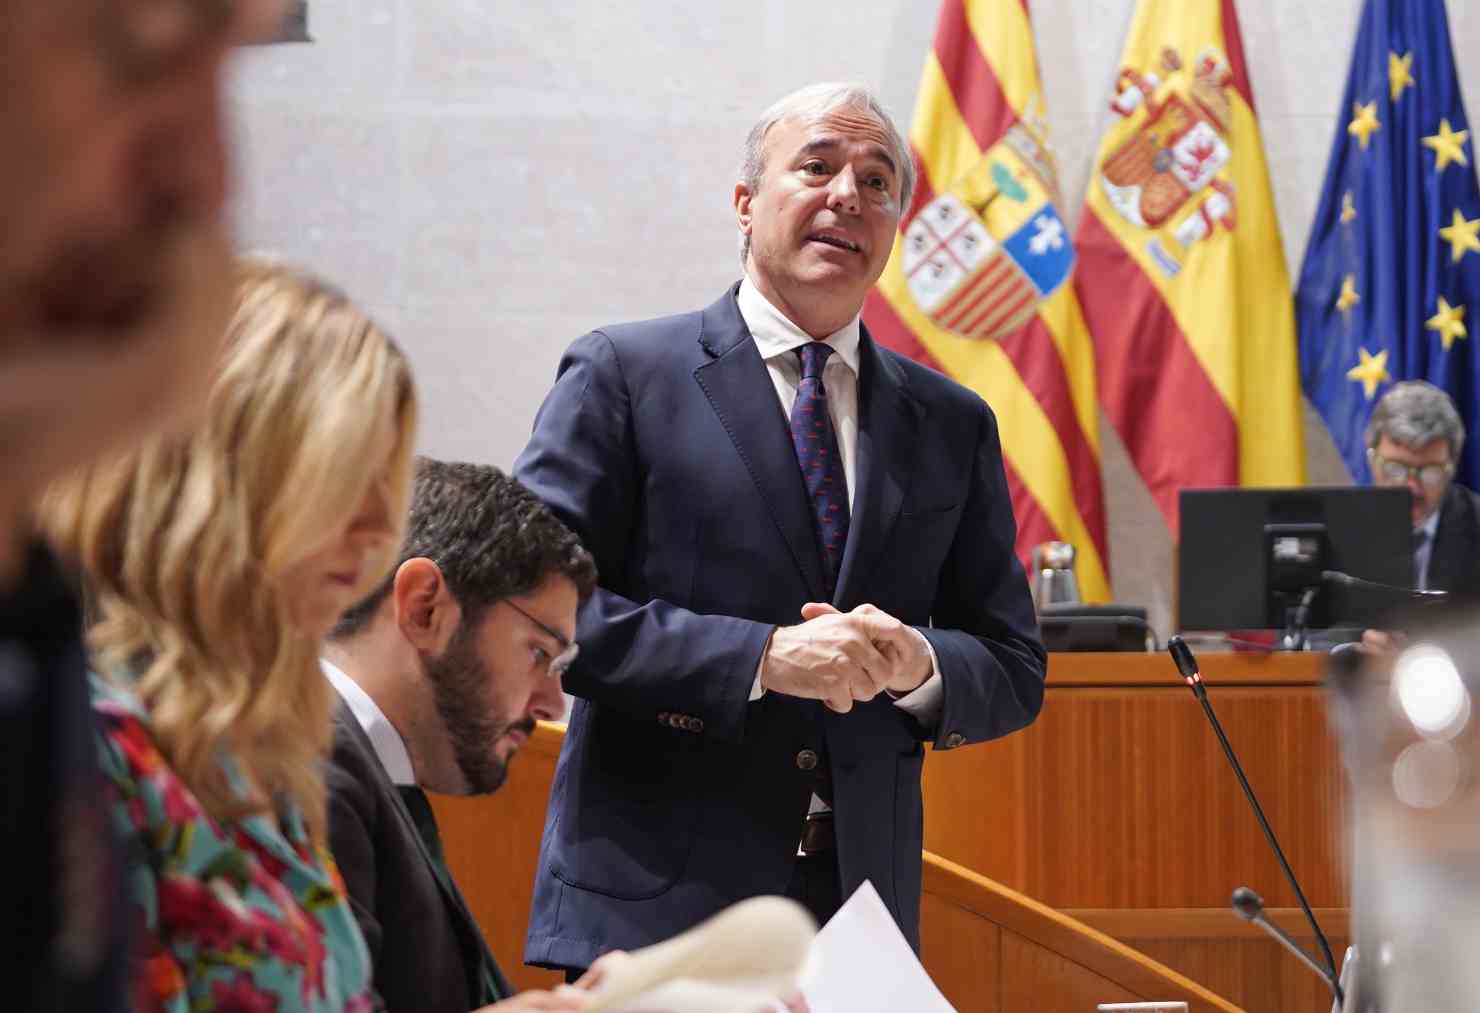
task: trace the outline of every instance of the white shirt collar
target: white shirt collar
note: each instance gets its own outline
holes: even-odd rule
[[[757,345],[763,359],[769,360],[790,352],[814,340],[762,295],[747,277],[741,282],[737,296],[737,303],[742,317]],[[836,355],[856,376],[859,370],[860,318],[857,314],[848,323],[825,338],[824,342],[833,348]]]
[[[319,664],[325,675],[342,698],[369,739],[377,757],[393,783],[398,786],[416,785],[415,774],[403,739],[369,694],[346,673],[322,657]]]

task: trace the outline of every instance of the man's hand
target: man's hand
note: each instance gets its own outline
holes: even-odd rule
[[[540,1011],[581,1011],[587,1008],[591,1000],[589,993],[570,985],[561,985],[552,991],[534,990],[523,992],[509,999],[482,1008],[476,1013],[536,1013]]]
[[[630,959],[629,953],[622,950],[611,950],[599,957],[574,984],[575,989],[588,990],[596,988],[612,972]]]
[[[889,632],[888,640],[876,640],[875,644],[890,662],[891,668],[883,687],[896,697],[906,694],[921,686],[929,677],[933,670],[930,654],[921,635],[874,605],[865,603],[856,607],[849,615],[868,616],[880,621]],[[827,615],[844,615],[830,604],[820,603],[808,603],[802,607],[803,618],[808,620]]]
[[[885,689],[904,693],[918,686],[930,672],[929,657],[912,631],[892,617],[871,606],[862,606],[844,615],[829,605],[810,603],[802,608],[803,624],[776,629],[761,668],[761,684],[766,690],[809,699],[819,699],[836,712],[846,713],[855,701],[868,701]],[[924,655],[923,671],[915,671],[918,655]]]
[[[765,690],[807,699],[818,699],[838,713],[848,713],[855,701],[869,701],[883,689],[891,672],[891,662],[875,643],[890,638],[887,622],[877,617],[839,614],[834,611],[807,619],[799,625],[775,629],[760,670],[761,685]]]

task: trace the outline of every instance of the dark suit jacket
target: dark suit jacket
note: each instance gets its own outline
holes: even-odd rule
[[[1440,516],[1430,557],[1428,579],[1428,588],[1459,593],[1472,597],[1480,593],[1480,495],[1458,484],[1451,484],[1440,506]]]
[[[1014,554],[1015,530],[994,415],[978,396],[937,373],[879,347],[864,333],[860,348],[858,461],[852,518],[834,604],[845,612],[866,601],[920,628],[934,648],[945,683],[939,726],[925,729],[883,696],[844,715],[778,693],[747,701],[764,648],[774,625],[798,623],[801,604],[822,599],[822,573],[809,502],[774,385],[737,308],[734,287],[705,311],[593,331],[570,346],[515,473],[580,534],[599,562],[602,586],[581,609],[578,631],[583,653],[564,683],[576,700],[554,783],[540,855],[526,961],[579,968],[608,948],[645,946],[678,932],[740,898],[786,891],[814,779],[798,754],[818,751],[831,765],[843,893],[870,879],[910,940],[917,944],[921,867],[923,742],[945,749],[1000,736],[1029,724],[1041,706],[1046,663],[1023,570]]]
[[[411,817],[362,728],[342,701],[335,712],[333,753],[327,770],[331,851],[349,892],[351,904],[371,952],[375,990],[383,1008],[394,1013],[466,1013],[480,1005],[481,982],[477,953],[487,954],[478,928],[458,896],[442,884]],[[514,993],[499,973],[498,984],[501,998]]]

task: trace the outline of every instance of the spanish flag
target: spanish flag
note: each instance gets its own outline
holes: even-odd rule
[[[998,416],[1018,533],[1018,551],[1026,564],[1034,544],[1060,539],[1076,545],[1079,586],[1087,601],[1109,599],[1106,524],[1101,482],[1096,387],[1091,344],[1071,283],[1075,252],[1059,209],[1061,203],[1047,131],[1027,0],[944,0],[932,49],[927,55],[910,137],[920,180],[911,206],[902,217],[892,257],[863,312],[874,339],[951,376],[982,395]]]
[[[1302,417],[1291,290],[1233,0],[1138,0],[1110,106],[1114,121],[1097,151],[1078,232],[1075,284],[1095,345],[1100,394],[1105,410],[1176,537],[1176,495],[1181,488],[1240,485],[1299,485],[1305,480]]]

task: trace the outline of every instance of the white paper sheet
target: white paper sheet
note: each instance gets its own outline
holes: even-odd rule
[[[818,934],[802,975],[802,989],[812,1013],[950,1013],[957,1013],[932,982],[895,923],[874,887],[866,880]]]

